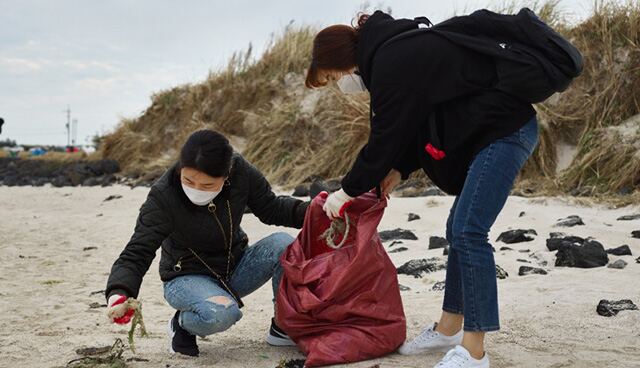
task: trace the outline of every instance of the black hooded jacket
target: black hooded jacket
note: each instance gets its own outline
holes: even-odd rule
[[[418,21],[403,19],[395,20],[389,15],[377,10],[366,22],[359,31],[357,54],[358,70],[371,96],[371,132],[367,143],[360,152],[352,168],[342,181],[342,187],[348,195],[355,197],[376,187],[394,167],[404,178],[421,167],[434,183],[447,193],[456,195],[461,192],[469,166],[475,154],[492,142],[515,132],[536,115],[532,105],[493,88],[496,82],[495,62],[492,58],[459,46],[433,32],[425,32],[415,36],[387,42],[396,35],[418,28]],[[447,156],[438,162],[426,153],[425,146],[431,139],[427,121],[430,113],[435,113],[437,129],[442,148]]]
[[[234,154],[231,174],[221,193],[213,201],[216,207],[215,212],[225,233],[223,237],[220,226],[206,206],[196,206],[186,196],[181,186],[180,177],[177,165],[167,171],[151,188],[147,198],[140,210],[134,234],[112,267],[105,293],[107,297],[115,293],[137,297],[142,280],[153,260],[158,248],[162,247],[159,270],[162,281],[167,281],[181,275],[192,274],[211,275],[210,271],[189,251],[189,246],[215,271],[222,276],[226,276],[228,253],[224,244],[224,237],[229,237],[229,212],[233,223],[231,273],[241,259],[250,240],[240,226],[246,206],[265,224],[301,228],[308,203],[288,196],[276,196],[264,176],[240,155]],[[173,267],[180,262],[180,269]]]

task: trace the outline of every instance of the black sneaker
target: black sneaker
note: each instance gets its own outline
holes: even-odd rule
[[[266,338],[267,343],[273,346],[296,346],[296,344],[290,339],[288,335],[277,326],[274,319],[272,317],[271,326]]]
[[[196,336],[191,334],[182,328],[179,324],[179,315],[180,311],[176,311],[175,316],[168,322],[168,333],[170,340],[169,352],[172,354],[179,353],[185,355],[196,357],[199,355],[199,349],[196,342]]]

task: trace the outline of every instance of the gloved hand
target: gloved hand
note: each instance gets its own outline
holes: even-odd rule
[[[334,218],[343,217],[346,209],[351,205],[354,198],[349,196],[341,189],[338,191],[333,193],[328,196],[324,205],[323,209],[329,218],[333,219]]]
[[[134,309],[129,308],[126,302],[128,298],[127,296],[119,294],[114,294],[109,297],[107,305],[108,304],[107,315],[112,322],[118,324],[125,324],[129,323],[132,317],[135,313]]]

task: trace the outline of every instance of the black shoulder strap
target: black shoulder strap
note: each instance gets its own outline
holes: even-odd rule
[[[428,123],[430,131],[430,141],[433,146],[439,149],[442,149],[439,138],[437,129],[436,120],[436,113],[435,109],[431,109],[433,110],[429,113],[428,119]]]

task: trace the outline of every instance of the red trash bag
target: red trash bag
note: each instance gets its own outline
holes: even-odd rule
[[[321,239],[322,235],[330,226],[331,222],[322,209],[327,196],[319,195],[313,200],[306,215],[303,228],[295,242],[284,252],[280,260],[284,271],[277,296],[276,319],[278,326],[284,330],[307,356],[305,366],[311,367],[365,360],[378,357],[393,352],[406,340],[406,322],[398,284],[396,269],[383,247],[377,233],[377,228],[386,207],[386,198],[378,199],[374,193],[367,193],[355,199],[348,211],[350,226],[346,241],[340,249],[327,250],[326,240]]]

